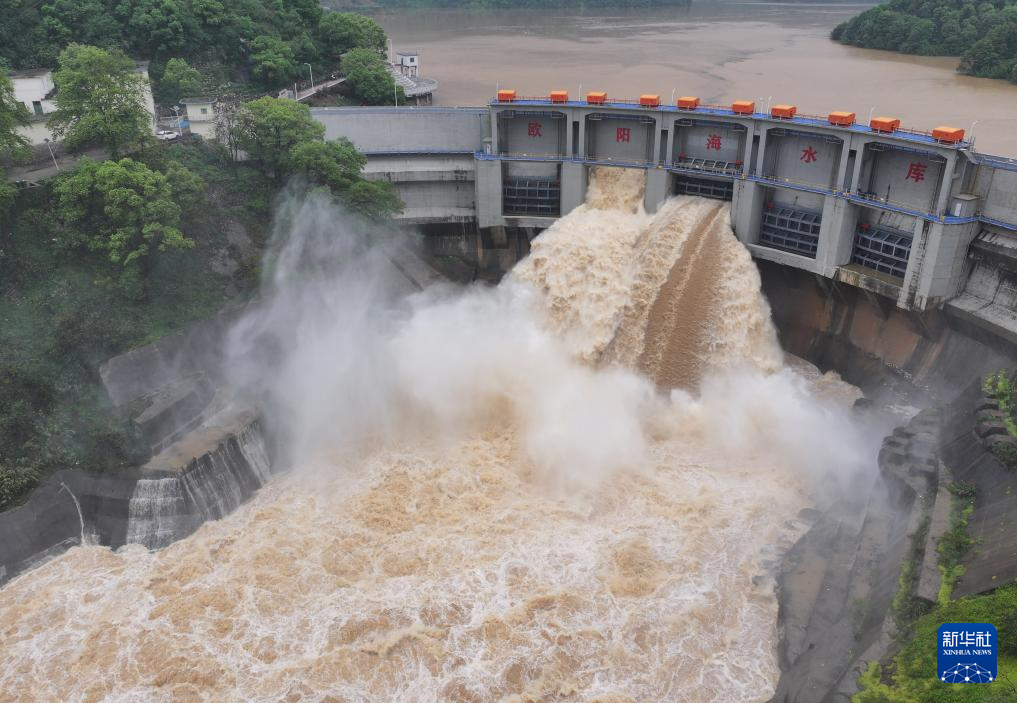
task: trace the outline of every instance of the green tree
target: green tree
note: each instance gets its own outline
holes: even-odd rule
[[[6,155],[11,157],[16,161],[22,161],[30,155],[30,146],[28,140],[17,132],[17,128],[29,125],[30,114],[25,105],[16,99],[12,82],[4,69],[0,66],[0,155]]]
[[[182,97],[196,96],[201,93],[202,86],[200,73],[189,65],[184,59],[172,58],[166,64],[164,72],[156,85],[155,94],[156,101],[163,105],[176,105]]]
[[[57,201],[57,216],[63,223],[68,243],[104,253],[119,270],[119,283],[131,298],[142,298],[145,292],[145,274],[155,252],[193,247],[193,241],[185,237],[179,228],[181,209],[175,199],[170,177],[128,157],[117,161],[97,162],[85,157],[75,170],[59,178],[54,188]]]
[[[298,72],[298,66],[295,60],[292,48],[285,42],[275,37],[264,35],[257,37],[252,44],[253,53],[254,73],[266,86],[277,86],[286,84],[295,78]]]
[[[312,119],[308,107],[292,100],[264,97],[246,104],[238,111],[235,130],[237,146],[252,158],[261,162],[279,183],[285,177],[291,149],[302,142],[321,141],[324,134],[324,126]]]
[[[60,54],[60,68],[54,74],[57,110],[48,123],[58,137],[63,137],[67,148],[74,151],[93,145],[107,147],[115,159],[125,151],[142,144],[150,137],[152,117],[145,108],[145,80],[134,69],[134,63],[120,51],[108,51],[92,46],[72,44]]]
[[[133,11],[128,23],[131,39],[131,44],[141,55],[152,57],[163,55],[170,52],[179,52],[187,47],[196,27],[196,23],[188,8],[174,0],[135,0]]]
[[[373,19],[359,14],[339,12],[329,12],[323,16],[318,28],[318,34],[323,47],[323,53],[335,59],[354,48],[364,48],[384,51],[386,44],[386,36],[382,27]]]
[[[331,142],[310,141],[299,144],[292,148],[286,160],[287,171],[301,175],[312,185],[326,188],[342,202],[348,209],[370,217],[383,217],[392,215],[402,210],[402,205],[389,182],[363,180],[362,170],[366,163],[366,159],[347,138],[342,138]]]
[[[347,79],[346,83],[352,95],[369,105],[391,104],[396,95],[396,87],[393,78],[381,57],[373,50],[362,48],[352,50],[343,56],[341,67]]]

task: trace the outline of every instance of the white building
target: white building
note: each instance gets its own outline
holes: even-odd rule
[[[419,67],[419,60],[417,51],[401,51],[396,54],[395,67],[404,75],[416,77],[418,75]]]
[[[189,97],[180,99],[180,104],[185,107],[184,119],[186,119],[186,124],[180,125],[189,128],[191,133],[200,135],[204,139],[213,141],[216,137],[216,105],[217,99],[213,97]]]
[[[29,69],[10,72],[10,78],[13,85],[15,98],[24,104],[31,115],[31,122],[29,126],[18,129],[19,134],[29,139],[32,144],[41,144],[43,140],[52,136],[46,126],[48,115],[56,110],[56,105],[53,99],[55,91],[51,69]]]
[[[57,107],[54,99],[56,90],[51,69],[30,69],[10,72],[10,77],[13,84],[15,98],[24,104],[31,114],[30,126],[18,128],[18,133],[29,139],[32,144],[41,144],[47,139],[53,140],[53,135],[46,126],[46,122],[52,112],[56,111]],[[154,133],[155,129],[155,108],[148,71],[148,62],[137,62],[134,70],[144,77],[144,91],[143,98],[145,109],[152,118],[151,125]]]

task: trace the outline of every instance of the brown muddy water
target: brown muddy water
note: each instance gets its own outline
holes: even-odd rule
[[[347,414],[343,385],[313,377],[329,404],[305,417],[324,429],[294,471],[265,488],[237,512],[160,551],[80,546],[11,581],[0,592],[0,701],[156,701],[505,702],[765,701],[777,683],[777,608],[771,567],[803,529],[795,519],[820,483],[833,483],[865,463],[847,408],[858,393],[838,379],[783,360],[752,258],[730,231],[728,205],[689,197],[673,198],[654,216],[642,211],[644,171],[600,168],[594,172],[587,202],[535,239],[532,252],[498,287],[425,293],[385,340],[383,371],[392,390],[391,403],[358,446],[330,446],[326,440]],[[329,365],[347,362],[333,345],[278,363],[274,377],[302,372],[312,356]]]
[[[725,104],[735,100],[797,104],[800,113],[823,114],[836,110],[855,111],[862,122],[871,113],[900,117],[904,125],[927,130],[944,123],[969,130],[973,123],[978,151],[1017,157],[1017,84],[957,75],[955,58],[905,56],[894,53],[847,47],[828,39],[831,28],[872,5],[867,3],[710,1],[683,8],[579,13],[560,10],[470,11],[399,11],[378,16],[397,50],[419,50],[422,74],[440,80],[436,105],[484,105],[499,87],[516,89],[520,95],[545,95],[552,89],[568,89],[572,95],[591,90],[606,90],[612,96],[634,98],[643,93],[697,95],[705,102]]]

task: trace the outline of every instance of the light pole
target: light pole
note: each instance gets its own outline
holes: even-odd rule
[[[868,120],[867,124],[871,129],[871,124],[874,113],[876,106],[872,106],[870,109],[868,116]]]
[[[313,71],[311,65],[311,64],[305,62],[304,65],[306,65],[309,69],[311,87],[312,93],[314,90]]]
[[[182,133],[180,125],[180,121],[179,108],[178,106],[172,106],[171,109],[175,115],[175,122],[178,136],[182,138]]]
[[[60,171],[60,167],[55,157],[51,144],[51,140],[48,138],[44,138],[44,142],[45,142],[48,148],[55,167],[56,167],[57,171]]]

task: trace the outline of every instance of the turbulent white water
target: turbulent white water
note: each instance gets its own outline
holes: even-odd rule
[[[789,520],[805,504],[813,478],[854,470],[860,457],[840,393],[813,395],[810,386],[837,386],[784,367],[752,261],[730,232],[726,205],[689,198],[674,199],[652,218],[641,211],[642,173],[603,169],[595,173],[588,202],[535,240],[532,255],[497,289],[427,290],[400,316],[388,316],[353,292],[366,263],[334,275],[320,271],[295,294],[282,273],[259,318],[247,321],[238,339],[274,349],[289,340],[260,377],[278,424],[293,419],[287,434],[301,466],[234,513],[161,551],[80,547],[17,579],[0,591],[1,700],[514,701],[753,701],[769,699],[778,676],[774,586],[764,567],[795,535]],[[335,218],[311,209],[296,214],[289,241],[304,246],[325,229],[327,247],[337,241]]]

